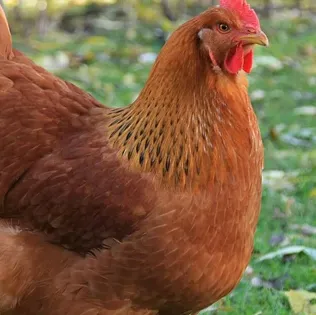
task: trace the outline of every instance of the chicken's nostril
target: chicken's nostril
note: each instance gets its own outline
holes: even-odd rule
[[[255,34],[256,32],[256,30],[252,28],[248,28],[247,31],[249,34]]]

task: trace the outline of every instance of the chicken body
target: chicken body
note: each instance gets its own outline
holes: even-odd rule
[[[247,79],[242,72],[236,75],[215,72],[211,64],[195,46],[197,33],[212,16],[208,11],[176,31],[157,59],[146,85],[135,103],[123,109],[112,109],[104,107],[77,87],[61,80],[36,65],[18,51],[5,50],[0,60],[0,199],[0,216],[23,228],[45,234],[49,241],[84,255],[93,250],[103,247],[95,256],[82,259],[71,257],[69,267],[57,271],[52,287],[78,300],[95,298],[102,307],[104,315],[125,314],[175,315],[196,312],[221,298],[235,287],[248,263],[252,251],[255,229],[260,209],[263,150],[258,124],[247,94]],[[27,310],[41,314],[73,314],[69,311],[59,311],[27,306]],[[59,248],[60,255],[70,255]],[[56,264],[64,259],[56,257]]]
[[[45,232],[50,240],[81,252],[100,247],[103,241],[112,251],[98,253],[99,274],[110,273],[109,283],[102,283],[101,294],[120,291],[121,296],[139,300],[139,304],[147,303],[161,309],[166,299],[176,309],[170,300],[184,298],[188,305],[197,305],[201,308],[223,296],[235,286],[249,260],[260,204],[262,149],[255,118],[248,102],[232,111],[224,105],[229,100],[220,100],[216,106],[223,106],[221,116],[212,116],[212,138],[199,141],[186,132],[188,121],[196,117],[198,123],[199,112],[194,115],[186,108],[189,117],[182,117],[183,125],[178,122],[176,128],[183,128],[182,137],[178,136],[176,140],[183,145],[183,156],[177,167],[175,159],[180,152],[172,151],[174,147],[162,147],[159,156],[156,149],[152,152],[145,150],[146,138],[142,139],[141,131],[131,127],[135,158],[130,162],[121,158],[123,151],[127,156],[132,149],[115,149],[115,142],[125,141],[128,134],[124,120],[133,109],[113,110],[102,108],[87,95],[30,64],[23,64],[25,57],[17,57],[10,61],[0,61],[2,87],[10,86],[11,93],[0,93],[1,117],[7,127],[1,129],[1,143],[2,195],[1,217],[15,218],[22,227]],[[139,161],[143,153],[146,162],[156,159],[157,167],[167,174],[151,174],[139,170],[147,165]],[[167,157],[159,161],[160,157],[168,156],[164,149],[171,150],[169,172],[179,172],[179,182],[170,182],[166,171]],[[165,122],[160,120],[155,134],[159,135],[163,125],[170,125],[172,117],[168,115]],[[208,166],[208,174],[193,174],[199,165],[193,163],[202,163],[201,170]],[[194,176],[205,177],[206,181],[199,181],[195,188]],[[247,99],[245,85],[238,96]],[[130,115],[134,123],[139,117],[137,112]],[[208,136],[202,125],[194,126],[190,128],[198,128]],[[230,131],[234,133],[234,138],[224,138]],[[230,120],[231,126],[221,122]],[[16,93],[21,99],[11,97]],[[208,141],[213,145],[207,150]],[[187,159],[190,163],[188,171],[186,164]],[[200,147],[193,146],[194,140]],[[245,115],[242,121],[238,115]]]

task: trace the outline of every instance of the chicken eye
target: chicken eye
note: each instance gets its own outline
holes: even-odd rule
[[[230,28],[228,24],[224,23],[219,23],[218,26],[219,31],[223,33],[226,33],[230,31]]]

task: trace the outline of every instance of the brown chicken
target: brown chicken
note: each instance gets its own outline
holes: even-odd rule
[[[103,106],[77,87],[54,76],[32,62],[20,52],[12,50],[10,33],[3,12],[0,23],[0,173],[0,216],[23,229],[39,233],[40,237],[6,229],[1,232],[3,260],[10,262],[7,272],[10,290],[2,286],[0,294],[11,297],[8,308],[15,307],[22,314],[110,314],[142,314],[176,315],[194,313],[216,301],[231,291],[239,281],[250,259],[256,225],[260,210],[263,149],[258,124],[249,99],[246,75],[252,68],[254,44],[268,45],[267,38],[260,28],[258,17],[244,0],[222,0],[219,7],[211,8],[183,25],[173,33],[156,60],[147,82],[136,101],[126,108],[112,109]],[[100,313],[84,311],[86,303],[100,306]],[[81,258],[77,253],[84,255],[94,250],[94,255]],[[59,246],[45,243],[43,237]]]

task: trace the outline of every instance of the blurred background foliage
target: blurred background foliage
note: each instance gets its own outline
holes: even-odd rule
[[[257,315],[316,314],[316,125],[316,0],[248,0],[261,16],[262,27],[271,40],[271,47],[256,49],[256,65],[250,77],[250,95],[259,120],[265,145],[265,162],[263,204],[252,261],[241,283],[234,292],[206,312],[212,314]],[[24,52],[36,62],[57,75],[76,84],[93,95],[103,103],[112,106],[124,106],[133,101],[144,85],[150,69],[159,51],[171,32],[184,21],[217,2],[210,0],[102,0],[95,1],[81,0],[7,0],[1,2],[5,7],[14,37],[14,47]]]

